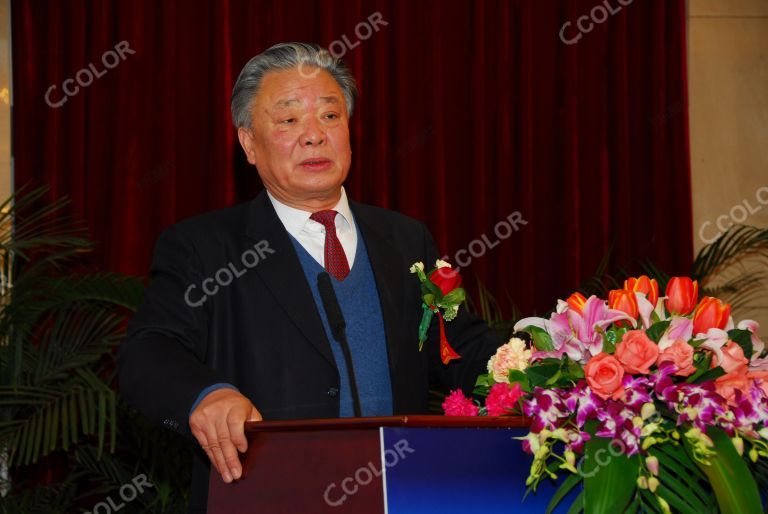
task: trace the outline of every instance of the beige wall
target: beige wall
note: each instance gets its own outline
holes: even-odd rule
[[[718,218],[721,226],[726,226],[733,220],[761,227],[768,227],[768,0],[688,0],[688,56],[694,240],[695,252],[719,233]],[[767,308],[734,313],[736,318],[748,316],[761,322],[763,336],[768,335],[768,289],[759,303]],[[768,272],[763,260],[762,271]]]

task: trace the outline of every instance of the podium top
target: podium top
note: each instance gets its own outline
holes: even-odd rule
[[[398,416],[346,418],[311,419],[251,422],[245,422],[245,433],[296,431],[310,431],[356,429],[369,429],[383,427],[445,428],[526,428],[530,426],[531,419],[521,416],[505,416],[495,417],[424,415],[402,415]]]

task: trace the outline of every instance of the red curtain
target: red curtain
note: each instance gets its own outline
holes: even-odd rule
[[[261,187],[256,171],[245,163],[229,118],[229,96],[235,79],[245,61],[278,41],[300,40],[328,45],[351,66],[362,93],[352,122],[353,166],[346,188],[353,199],[397,210],[427,222],[444,253],[465,263],[465,277],[478,276],[500,300],[512,299],[525,314],[546,310],[593,273],[610,247],[612,264],[632,270],[633,263],[649,260],[670,273],[686,273],[693,255],[687,119],[684,0],[455,1],[441,0],[256,1],[124,0],[40,0],[12,2],[15,184],[49,184],[50,198],[71,197],[73,214],[85,220],[98,244],[92,266],[134,274],[146,274],[154,241],[162,229],[182,218],[252,198]]]

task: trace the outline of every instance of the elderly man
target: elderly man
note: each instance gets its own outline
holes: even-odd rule
[[[193,436],[207,456],[196,455],[190,511],[205,510],[210,460],[226,483],[239,478],[242,472],[238,452],[246,451],[245,421],[351,416],[354,412],[353,397],[357,395],[362,416],[425,412],[430,379],[470,392],[474,381],[500,342],[485,324],[463,311],[447,325],[448,337],[462,358],[445,366],[439,358],[435,330],[421,353],[416,337],[422,312],[418,280],[408,272],[412,262],[434,263],[439,254],[424,224],[391,211],[351,202],[342,186],[350,167],[349,121],[356,96],[355,81],[343,64],[318,47],[297,43],[276,45],[247,62],[235,85],[231,105],[239,140],[250,164],[256,167],[266,190],[250,202],[190,219],[168,228],[157,241],[151,273],[153,279],[118,355],[121,393],[149,417],[167,427]],[[328,272],[345,321],[351,368],[332,332],[318,286],[318,275]]]

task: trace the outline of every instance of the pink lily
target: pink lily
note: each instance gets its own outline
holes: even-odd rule
[[[718,362],[723,362],[723,354],[721,349],[729,340],[727,331],[715,328],[711,328],[704,334],[697,334],[695,339],[700,339],[704,338],[706,340],[700,347],[709,349],[715,353]]]
[[[651,326],[651,316],[654,310],[655,306],[649,301],[644,293],[635,292],[636,300],[637,298],[638,310],[643,328],[646,329]]]
[[[677,339],[681,339],[687,342],[692,337],[693,323],[691,319],[679,316],[673,316],[670,324],[660,340],[658,345],[660,351],[663,351],[672,345]]]
[[[524,331],[528,327],[533,326],[544,330],[549,334],[553,342],[553,351],[534,352],[533,358],[538,359],[546,357],[554,357],[559,358],[565,353],[573,360],[584,363],[592,356],[601,352],[603,343],[602,332],[615,322],[621,320],[628,320],[633,326],[637,323],[632,317],[621,311],[608,308],[606,302],[595,296],[591,296],[584,305],[581,313],[569,308],[565,308],[559,313],[553,313],[549,319],[534,317],[522,319],[515,324],[514,331]]]

